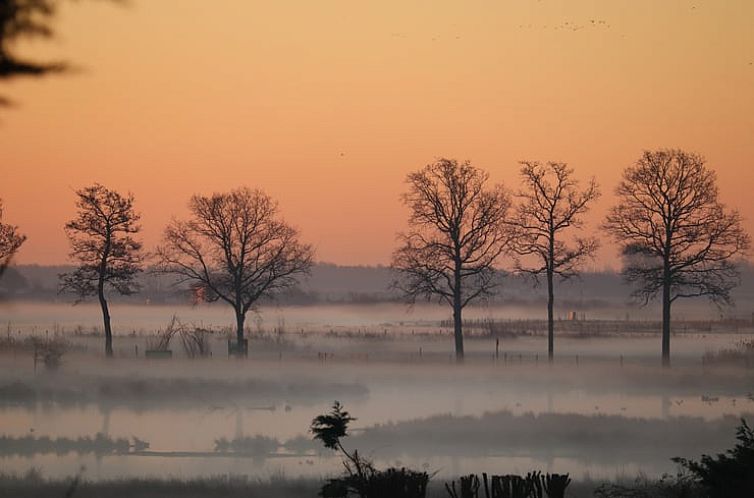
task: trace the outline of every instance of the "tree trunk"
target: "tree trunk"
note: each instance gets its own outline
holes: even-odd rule
[[[112,338],[111,323],[108,305],[104,293],[104,282],[101,278],[98,287],[98,296],[103,316],[105,339],[105,352],[107,357],[113,357]]]
[[[460,299],[454,299],[453,313],[454,323],[455,350],[456,354],[456,358],[458,361],[462,361],[464,356],[464,350],[462,330],[462,309],[460,305]]]
[[[454,274],[453,303],[454,333],[455,343],[456,360],[460,362],[463,361],[464,355],[464,351],[462,327],[462,312],[461,271],[461,263],[457,259]]]
[[[104,291],[107,266],[111,245],[111,233],[108,226],[108,230],[99,267],[98,282],[98,296],[103,316],[105,339],[105,349],[106,357],[113,357],[112,339],[112,335],[109,310]]]
[[[554,286],[553,282],[554,278],[553,271],[549,268],[547,271],[548,299],[547,309],[548,313],[548,360],[552,363],[554,356]]]
[[[671,319],[671,294],[670,283],[667,279],[663,284],[662,313],[662,362],[663,366],[670,366],[670,341]]]
[[[237,332],[237,344],[240,351],[244,351],[243,347],[244,341],[244,333],[245,313],[241,310],[236,310]]]
[[[663,278],[662,315],[662,365],[666,367],[670,366],[670,350],[671,306],[671,288],[672,280],[670,260],[672,231],[666,227],[666,236],[664,245],[663,266]]]

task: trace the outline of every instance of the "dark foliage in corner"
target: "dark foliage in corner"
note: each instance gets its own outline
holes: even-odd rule
[[[754,432],[743,418],[736,434],[737,442],[733,448],[715,456],[703,455],[699,461],[688,460],[681,458],[673,459],[692,474],[705,490],[709,498],[723,498],[746,497],[754,496]]]

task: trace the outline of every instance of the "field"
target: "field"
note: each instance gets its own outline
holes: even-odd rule
[[[542,353],[546,345],[541,321],[530,318],[514,321],[484,317],[488,310],[470,314],[467,360],[460,366],[452,357],[452,342],[446,324],[427,313],[406,316],[398,307],[309,310],[278,308],[250,328],[250,355],[243,359],[227,357],[228,331],[214,324],[222,322],[224,308],[181,308],[184,328],[205,330],[205,355],[185,347],[180,330],[169,340],[169,355],[145,357],[146,349],[155,347],[171,321],[169,308],[151,307],[132,317],[138,306],[122,306],[117,323],[114,360],[106,360],[101,353],[102,339],[96,327],[96,308],[41,305],[15,305],[0,341],[0,452],[6,496],[58,496],[76,474],[82,478],[76,496],[125,496],[136,489],[151,489],[147,496],[313,496],[324,478],[341,473],[340,457],[311,440],[309,422],[339,400],[357,419],[343,444],[371,458],[378,467],[404,466],[433,473],[430,496],[443,496],[442,483],[468,473],[523,474],[532,470],[570,474],[575,479],[569,496],[590,496],[598,481],[632,480],[641,474],[651,479],[678,470],[671,457],[695,458],[730,448],[740,418],[754,419],[754,364],[745,348],[752,332],[747,322],[682,322],[674,339],[673,368],[660,368],[656,353],[659,340],[651,322],[608,319],[563,323],[556,360],[550,365]],[[308,323],[301,316],[320,317]]]

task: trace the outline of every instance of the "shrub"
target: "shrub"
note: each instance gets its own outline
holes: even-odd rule
[[[322,487],[318,496],[325,498],[346,498],[350,492],[362,498],[425,498],[429,475],[425,472],[419,472],[403,468],[399,469],[392,468],[382,471],[376,469],[371,461],[362,457],[356,449],[349,453],[341,444],[341,439],[348,436],[348,425],[356,419],[343,409],[339,402],[335,400],[331,412],[315,417],[310,428],[315,440],[320,440],[326,448],[339,451],[344,456],[343,463],[347,474],[343,477],[329,480]]]
[[[680,464],[692,474],[706,491],[710,498],[725,498],[748,497],[754,496],[754,432],[743,418],[736,434],[737,442],[733,448],[716,456],[702,455],[700,461],[696,461],[679,458],[672,459]]]

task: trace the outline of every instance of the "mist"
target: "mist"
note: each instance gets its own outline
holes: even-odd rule
[[[485,323],[468,329],[466,362],[460,366],[453,358],[451,334],[442,308],[426,305],[410,310],[391,303],[368,305],[279,306],[261,309],[249,329],[249,355],[245,358],[228,358],[228,310],[220,306],[115,305],[115,358],[101,357],[101,332],[97,324],[97,308],[87,305],[5,302],[6,330],[1,334],[0,409],[3,425],[0,454],[6,472],[23,473],[35,467],[51,478],[64,478],[83,468],[86,479],[145,478],[208,478],[225,473],[263,479],[278,475],[319,479],[338,472],[341,464],[336,454],[317,445],[308,431],[311,420],[338,399],[357,419],[343,445],[370,457],[377,465],[413,467],[434,473],[439,480],[475,472],[523,474],[533,469],[571,474],[576,479],[608,479],[639,474],[655,476],[674,471],[673,457],[691,458],[730,447],[738,421],[754,414],[754,372],[744,363],[721,359],[720,352],[734,350],[751,335],[751,329],[727,330],[723,322],[688,322],[674,338],[674,367],[669,371],[656,363],[657,334],[646,330],[643,322],[596,320],[562,334],[553,364],[541,352],[546,340],[541,320],[530,319],[484,322],[497,314],[512,313],[511,308],[478,308],[468,318]],[[170,357],[144,357],[151,341],[168,327],[171,312],[185,322],[209,329],[207,356],[190,358],[178,335],[169,340]],[[59,343],[64,352],[53,366],[33,352],[45,343]]]

